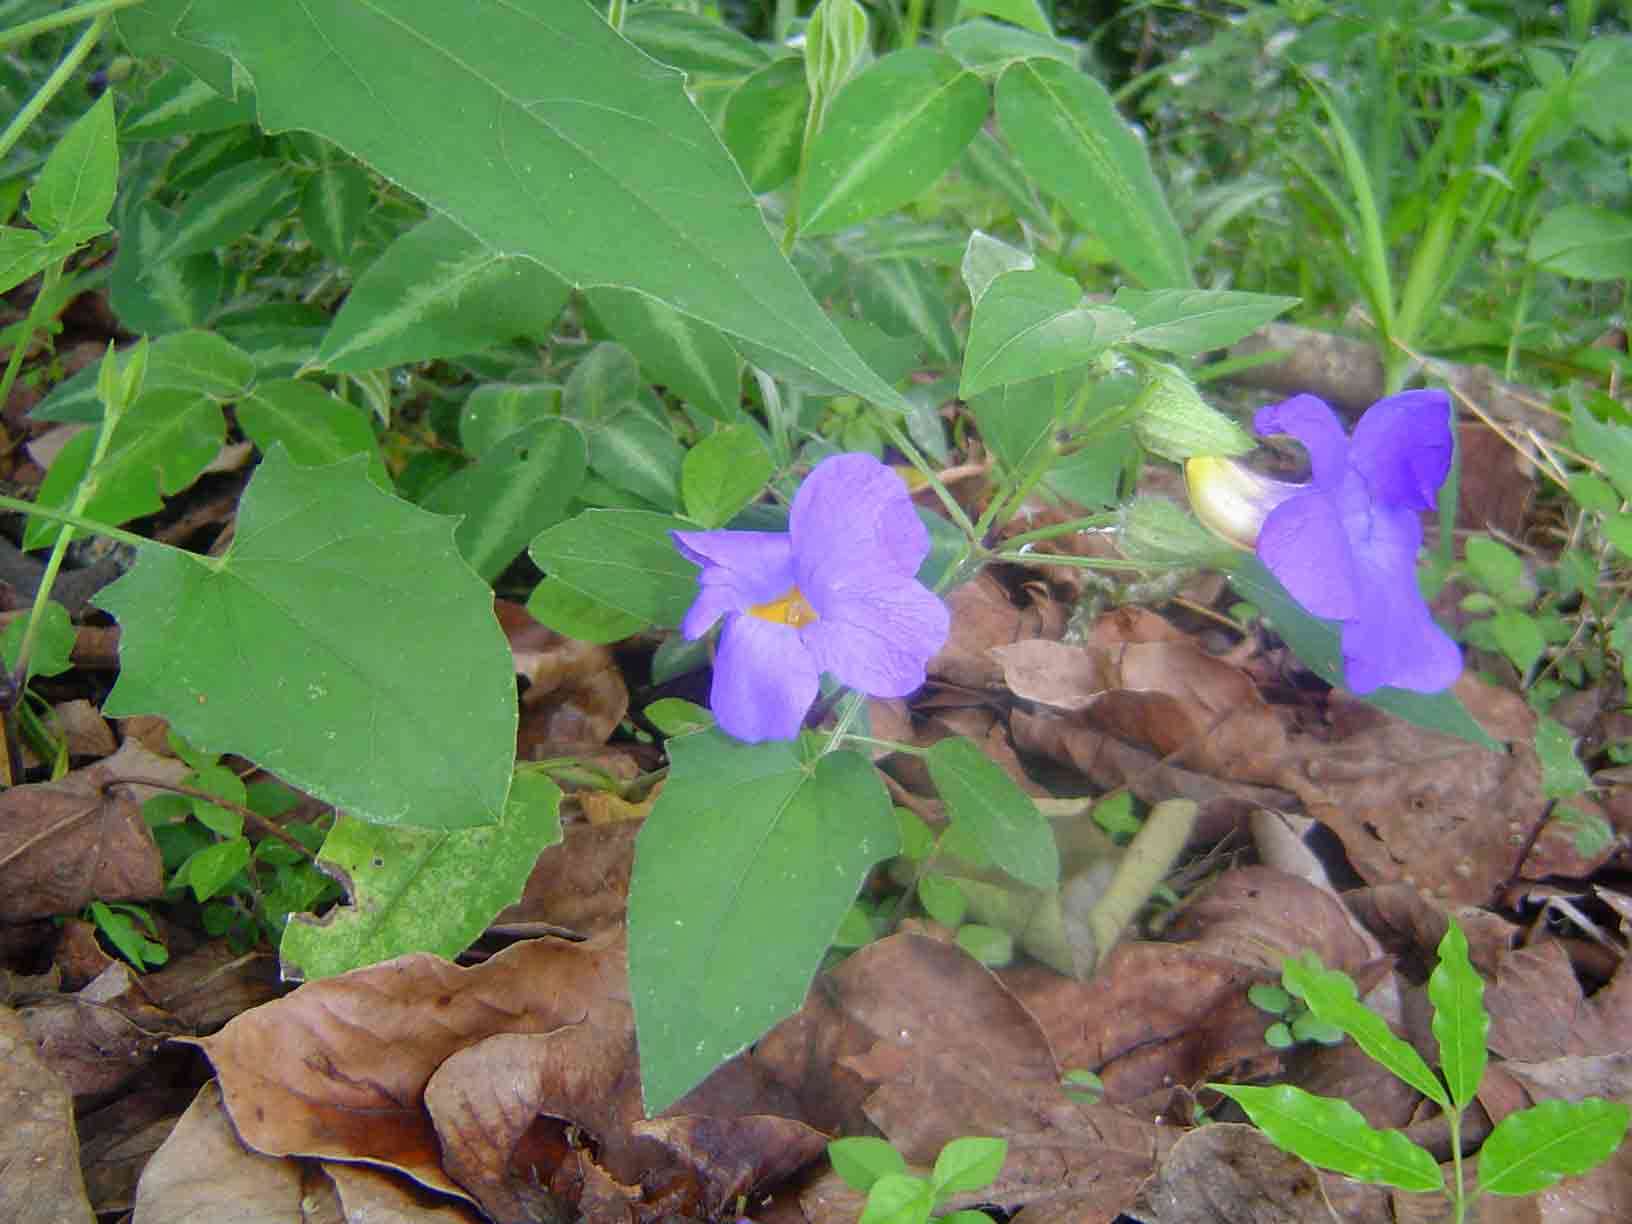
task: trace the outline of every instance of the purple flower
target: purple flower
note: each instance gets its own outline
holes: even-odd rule
[[[726,530],[671,533],[680,553],[701,567],[698,595],[680,626],[688,641],[701,637],[722,617],[724,622],[714,664],[711,705],[719,725],[736,738],[750,742],[794,738],[818,692],[819,674],[827,671],[844,684],[874,697],[904,697],[924,683],[926,664],[947,639],[950,615],[941,600],[914,579],[931,543],[899,476],[867,454],[840,454],[825,459],[812,470],[794,498],[787,534]]]
[[[1219,458],[1194,459],[1186,466],[1193,504],[1205,522],[1237,543],[1256,547],[1260,559],[1301,606],[1313,615],[1341,622],[1346,682],[1353,692],[1363,694],[1385,685],[1434,693],[1452,686],[1463,666],[1458,646],[1434,623],[1416,582],[1416,561],[1422,538],[1421,513],[1434,508],[1437,491],[1448,475],[1452,454],[1449,397],[1441,390],[1420,390],[1387,397],[1369,408],[1348,438],[1334,412],[1319,398],[1305,393],[1259,411],[1253,424],[1259,435],[1288,434],[1303,444],[1311,462],[1311,481],[1303,486],[1268,480]]]

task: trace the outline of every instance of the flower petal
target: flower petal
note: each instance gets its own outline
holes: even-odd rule
[[[1362,475],[1376,500],[1390,506],[1422,511],[1434,509],[1437,493],[1449,473],[1453,450],[1450,397],[1442,390],[1414,390],[1379,400],[1364,414],[1353,432],[1349,458],[1351,465]]]
[[[912,577],[928,554],[930,543],[927,529],[921,521],[899,476],[868,454],[842,454],[823,460],[807,477],[795,497],[789,520],[799,588],[809,596],[814,588],[841,583],[847,575]]]
[[[1354,557],[1334,498],[1313,488],[1282,503],[1269,513],[1257,537],[1258,556],[1298,603],[1315,616],[1346,621],[1355,615],[1360,601]]]
[[[1280,434],[1291,435],[1303,445],[1309,457],[1313,483],[1318,486],[1328,487],[1340,482],[1347,467],[1348,441],[1338,417],[1324,401],[1311,394],[1301,394],[1259,410],[1254,419],[1254,429],[1261,436]]]
[[[747,615],[734,614],[727,616],[715,660],[710,703],[719,726],[733,737],[748,742],[795,739],[818,692],[819,671],[795,629]]]
[[[699,593],[682,622],[681,629],[688,641],[702,637],[724,613],[745,611],[752,606],[780,598],[795,584],[790,537],[783,533],[718,530],[695,532],[675,531],[670,534],[682,556],[704,568],[699,577]]]
[[[1352,692],[1363,695],[1385,685],[1432,694],[1453,686],[1462,671],[1463,661],[1459,647],[1434,621],[1418,589],[1414,571],[1406,574],[1404,580],[1370,590],[1361,616],[1344,624],[1342,636],[1345,682]]]
[[[853,582],[836,591],[808,592],[819,619],[800,632],[816,666],[849,686],[874,697],[904,697],[924,684],[926,663],[945,644],[951,620],[945,604],[925,587],[912,580],[881,578],[868,583]]]

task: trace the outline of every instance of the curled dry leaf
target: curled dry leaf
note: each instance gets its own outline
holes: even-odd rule
[[[726,1217],[735,1203],[751,1195],[757,1187],[781,1181],[825,1154],[828,1136],[794,1119],[764,1115],[735,1118],[675,1117],[636,1123],[636,1133],[661,1143],[688,1167],[699,1171],[702,1179],[702,1214],[709,1219]]]
[[[138,745],[127,743],[117,754],[88,767],[73,771],[57,782],[17,786],[0,795],[0,923],[80,911],[93,900],[145,900],[163,892],[163,867],[159,852],[140,812],[141,794],[103,792],[110,778],[134,778],[177,784],[189,771],[184,763],[155,756]]]
[[[424,1224],[483,1224],[481,1213],[466,1204],[437,1195],[408,1180],[368,1166],[326,1162],[323,1166],[337,1201],[338,1217],[334,1224]],[[318,1219],[309,1224],[322,1224]]]
[[[0,1105],[5,1109],[6,1125],[0,1131],[0,1218],[19,1224],[92,1224],[93,1217],[81,1173],[72,1102],[67,1086],[39,1055],[21,1017],[8,1008],[0,1007]]]
[[[1002,665],[1006,684],[1017,696],[1074,715],[1098,728],[1187,767],[1235,782],[1274,783],[1281,772],[1287,737],[1280,716],[1264,702],[1251,678],[1237,667],[1208,655],[1189,640],[1134,641],[1112,646],[1081,646],[1030,640],[990,651]]]
[[[989,571],[982,571],[974,580],[953,588],[944,597],[951,612],[951,628],[947,642],[928,664],[928,675],[944,683],[977,690],[994,689],[1002,685],[1002,668],[989,654],[991,648],[1037,638],[1043,630],[1043,618],[1036,609],[1016,607],[1007,590]]]
[[[1359,924],[1332,891],[1272,868],[1250,866],[1227,871],[1185,906],[1167,932],[1170,937],[1209,954],[1218,955],[1278,976],[1284,959],[1309,951],[1316,953],[1327,967],[1349,972],[1381,955],[1381,945]]]
[[[44,1060],[59,1073],[78,1103],[110,1093],[128,1083],[153,1060],[162,1045],[180,1030],[171,1017],[145,999],[130,969],[122,962],[113,962],[95,979],[76,994],[51,996],[23,1010],[22,1017]]]

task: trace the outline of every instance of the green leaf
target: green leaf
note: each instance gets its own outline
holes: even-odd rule
[[[241,499],[234,542],[224,556],[211,559],[152,544],[140,552],[136,566],[99,595],[97,603],[121,621],[122,671],[104,709],[110,717],[156,712],[201,750],[245,755],[296,787],[367,820],[453,829],[492,823],[501,816],[514,756],[517,715],[511,654],[492,612],[491,592],[456,554],[451,522],[403,503],[369,484],[360,458],[327,468],[300,468],[275,446],[260,466]]]
[[[623,640],[646,626],[647,620],[601,602],[552,576],[544,579],[535,587],[527,602],[527,609],[534,618],[564,636],[590,643],[610,643]]]
[[[187,886],[191,888],[197,901],[203,902],[218,894],[248,865],[253,849],[246,838],[239,837],[202,848],[194,853],[178,870],[170,883],[171,887]]]
[[[650,624],[677,626],[697,593],[698,568],[679,554],[669,533],[695,527],[683,519],[639,510],[589,510],[539,535],[528,551],[541,569],[595,600]]]
[[[1468,939],[1453,921],[1439,942],[1439,963],[1428,979],[1428,997],[1434,1006],[1434,1038],[1439,1044],[1439,1066],[1451,1091],[1451,1105],[1463,1110],[1474,1097],[1485,1074],[1485,1036],[1490,1030],[1490,1018],[1483,1001],[1486,985],[1468,959]]]
[[[649,296],[629,290],[598,288],[585,292],[590,306],[614,336],[635,355],[646,381],[664,385],[671,393],[717,420],[730,422],[741,416],[741,359],[719,331],[681,314]]]
[[[118,952],[140,970],[165,963],[168,958],[167,949],[139,931],[130,910],[141,915],[150,932],[155,933],[151,918],[136,906],[111,907],[99,901],[92,901],[89,908],[91,918],[96,926],[114,945]]]
[[[629,965],[647,1113],[663,1111],[717,1066],[799,1008],[820,961],[869,868],[900,848],[896,823],[887,793],[870,763],[852,751],[831,752],[808,765],[797,741],[744,745],[715,730],[670,741],[671,775],[639,834],[629,907]]]
[[[175,28],[192,0],[148,0],[139,7],[123,9],[113,15],[121,37],[133,55],[156,60],[170,59],[182,64],[223,97],[232,97],[235,91],[233,65],[227,57],[175,34]]]
[[[346,879],[351,902],[317,919],[307,915],[292,916],[279,948],[285,976],[311,981],[418,950],[451,958],[466,950],[502,908],[518,900],[540,852],[561,840],[560,790],[544,776],[522,772],[516,776],[499,822],[483,827],[440,830],[384,827],[342,815],[325,841],[319,858]]]
[[[810,150],[800,198],[800,231],[806,235],[831,233],[901,207],[919,196],[954,165],[985,119],[989,104],[985,85],[950,56],[925,48],[911,48],[884,56],[845,85],[833,100]]]
[[[1584,405],[1577,403],[1570,423],[1572,443],[1579,453],[1591,456],[1601,467],[1623,498],[1632,499],[1632,428],[1616,423],[1601,421]]]
[[[31,652],[29,671],[32,676],[50,677],[60,674],[72,666],[71,654],[76,642],[76,631],[65,606],[51,599],[42,610]],[[18,653],[30,617],[23,615],[12,620],[0,634],[0,655],[8,671],[15,671]]]
[[[39,230],[75,246],[106,230],[116,191],[119,164],[112,92],[104,95],[68,129],[51,153],[30,192],[29,219]]]
[[[1395,1036],[1381,1017],[1358,1001],[1355,983],[1345,974],[1325,968],[1313,954],[1306,952],[1302,958],[1288,958],[1283,967],[1283,985],[1303,1000],[1316,1018],[1345,1031],[1368,1056],[1443,1108],[1450,1106],[1445,1086],[1409,1043]]]
[[[678,508],[680,500],[680,482],[684,451],[670,429],[638,410],[627,410],[608,422],[595,426],[589,437],[589,466],[600,476],[618,488],[634,494],[646,502],[665,510]]]
[[[1550,1100],[1508,1115],[1487,1137],[1479,1153],[1478,1181],[1481,1191],[1504,1196],[1531,1195],[1558,1182],[1562,1177],[1584,1173],[1610,1157],[1623,1141],[1628,1127],[1629,1109],[1624,1104],[1591,1097],[1575,1102]]]
[[[154,258],[163,261],[205,253],[240,238],[287,208],[296,195],[287,164],[278,159],[266,158],[235,165],[213,176],[185,202]]]
[[[491,249],[534,259],[574,286],[612,285],[640,290],[752,346],[762,364],[800,367],[884,406],[902,408],[901,396],[866,367],[817,304],[771,236],[741,173],[685,91],[682,73],[661,67],[616,33],[591,5],[550,0],[479,0],[454,6],[399,1],[315,8],[301,0],[194,0],[177,32],[231,55],[255,81],[263,126],[272,132],[301,128],[321,134],[461,224]],[[313,73],[313,65],[339,64],[347,71]]]
[[[741,77],[769,62],[770,52],[738,31],[723,23],[678,10],[641,6],[629,10],[622,28],[622,35],[655,59],[694,76]]]
[[[900,1153],[884,1139],[867,1136],[836,1139],[828,1144],[827,1152],[834,1172],[852,1189],[865,1194],[879,1178],[887,1175],[905,1173],[907,1165]]]
[[[929,749],[926,760],[930,776],[954,823],[977,842],[997,866],[1021,882],[1037,888],[1049,888],[1059,882],[1059,854],[1049,822],[1011,777],[967,737],[957,736],[940,740]]]
[[[1443,1175],[1433,1156],[1396,1130],[1376,1130],[1367,1124],[1361,1114],[1345,1101],[1316,1096],[1290,1085],[1263,1087],[1209,1084],[1214,1089],[1236,1101],[1274,1144],[1310,1163],[1368,1183],[1388,1185],[1415,1192],[1433,1192],[1443,1187]]]
[[[337,264],[345,265],[372,203],[372,188],[368,175],[358,166],[350,162],[326,163],[308,181],[301,193],[300,212],[303,225],[314,246],[328,259]]]
[[[932,1189],[924,1179],[901,1174],[887,1174],[874,1183],[857,1224],[928,1224],[934,1202]]]
[[[241,808],[247,805],[246,787],[240,778],[231,770],[220,764],[199,764],[188,784]],[[189,797],[190,813],[200,824],[222,838],[239,838],[243,832],[243,817],[240,812],[197,797]]]
[[[1541,765],[1543,794],[1548,799],[1568,798],[1580,794],[1592,786],[1591,779],[1576,753],[1576,739],[1569,730],[1552,717],[1543,714],[1537,721],[1534,744]]]
[[[96,487],[83,512],[89,518],[116,525],[161,510],[164,496],[173,495],[192,484],[218,453],[225,436],[225,422],[218,404],[195,392],[162,387],[142,394],[121,416],[95,477]],[[42,506],[63,507],[69,504],[88,467],[97,437],[93,428],[68,441],[48,472],[36,500]],[[60,530],[59,524],[32,517],[24,537],[25,549],[51,545]]]
[[[611,419],[638,402],[642,384],[639,362],[631,351],[616,343],[604,342],[596,345],[575,366],[564,389],[563,410],[566,415],[588,421]]]
[[[317,360],[325,368],[339,372],[353,372],[474,352],[518,336],[547,337],[570,292],[559,278],[531,261],[492,250],[448,217],[435,215],[396,240],[358,280],[323,341]]]
[[[496,578],[542,530],[560,523],[586,472],[586,449],[581,431],[566,420],[547,420],[522,429],[484,453],[478,462],[437,485],[423,502],[425,508],[437,513],[463,516],[454,533],[462,557],[487,581]]]
[[[358,454],[368,455],[368,475],[381,489],[388,489],[390,484],[369,417],[361,410],[329,394],[313,383],[290,379],[261,383],[237,405],[236,416],[243,431],[264,453],[281,443],[293,461],[303,466],[326,466]]]
[[[166,388],[193,391],[221,401],[235,400],[247,394],[254,382],[256,369],[253,357],[215,332],[194,330],[163,335],[149,345],[143,389],[148,391]],[[58,385],[29,414],[32,420],[91,424],[102,420],[103,410],[96,386],[97,367],[88,367]],[[127,369],[132,347],[118,353],[121,370]]]
[[[461,444],[467,452],[479,456],[520,429],[560,415],[563,391],[557,384],[485,384],[476,388],[465,401],[460,413],[459,434]]]
[[[1584,205],[1564,205],[1545,212],[1530,238],[1529,260],[1558,275],[1592,281],[1624,279],[1632,275],[1632,214]]]
[[[1096,359],[1113,344],[1129,335],[1134,321],[1126,313],[1114,307],[1084,306],[1077,281],[1049,269],[1036,268],[1005,272],[993,279],[975,306],[958,394],[966,399],[992,388],[1076,368]]]
[[[13,227],[0,227],[0,293],[4,293],[27,280],[54,262],[65,257],[68,252],[50,242],[38,231]]]
[[[987,14],[1046,36],[1052,36],[1052,31],[1048,19],[1036,0],[961,0],[957,12],[957,20],[961,22],[971,14]]]
[[[680,698],[662,698],[646,706],[642,712],[645,718],[663,735],[671,737],[705,730],[714,725],[713,715],[703,707]]]
[[[1005,966],[1013,960],[1015,949],[1014,936],[1007,930],[1000,927],[971,923],[959,927],[954,936],[955,943],[970,956],[984,965],[993,968]]]
[[[942,45],[963,64],[987,76],[997,76],[1013,61],[1037,58],[1052,58],[1075,71],[1081,45],[985,19],[976,19],[963,22],[948,29],[942,36]]]
[[[1472,535],[1466,542],[1466,558],[1470,573],[1491,593],[1501,596],[1523,589],[1524,563],[1517,554],[1498,541],[1484,535]]]
[[[1073,68],[1052,59],[1030,59],[1013,64],[1003,72],[997,87],[997,112],[1007,141],[1032,179],[1064,206],[1078,225],[1101,240],[1121,267],[1147,287],[1191,287],[1187,247],[1153,172],[1144,146],[1128,127],[1102,85]]]
[[[1489,619],[1488,628],[1499,649],[1514,665],[1523,678],[1546,652],[1546,638],[1535,618],[1525,612],[1515,609],[1502,609]]]
[[[773,473],[774,467],[771,457],[757,431],[747,424],[720,429],[686,453],[682,469],[682,490],[687,514],[706,528],[721,528],[739,511],[757,497]]]
[[[188,69],[178,66],[172,68],[150,84],[142,98],[121,117],[120,133],[127,142],[168,139],[176,136],[208,133],[252,123],[255,118],[253,94],[245,90],[235,98],[225,97]]]
[[[1299,303],[1297,298],[1225,290],[1138,290],[1124,287],[1118,290],[1112,303],[1132,316],[1135,326],[1128,339],[1143,346],[1181,355],[1191,356],[1232,345]]]
[[[1009,383],[978,395],[969,403],[980,429],[981,439],[996,455],[1003,465],[1012,471],[1019,470],[1033,450],[1047,438],[1059,411],[1063,407],[1059,375]]]
[[[954,930],[963,925],[963,919],[969,915],[969,900],[958,886],[958,882],[946,876],[927,875],[918,881],[918,902],[924,906],[924,912],[943,926]]]
[[[945,294],[932,271],[921,262],[887,258],[863,264],[854,271],[853,289],[864,318],[888,332],[914,336],[932,357],[949,365],[957,361],[962,350],[962,343],[953,325],[951,311]]]
[[[175,223],[174,214],[157,203],[147,201],[127,213],[109,283],[110,302],[123,324],[130,330],[155,336],[201,325],[215,309],[225,292],[225,270],[213,254],[207,253],[180,259],[159,259],[159,253]]]
[[[722,137],[754,192],[770,192],[791,180],[797,171],[810,104],[810,94],[803,63],[799,58],[782,58],[756,71],[736,89],[726,103]]]
[[[952,1195],[983,1188],[997,1179],[1007,1155],[1008,1145],[1005,1139],[968,1136],[955,1139],[945,1145],[937,1157],[932,1174],[932,1184],[937,1202]]]
[[[1343,684],[1339,630],[1334,623],[1312,617],[1295,603],[1257,557],[1243,556],[1228,573],[1231,585],[1272,623],[1306,667],[1336,687]],[[1454,736],[1483,747],[1498,751],[1502,745],[1482,729],[1452,692],[1426,694],[1386,687],[1365,695],[1364,700],[1417,726]]]

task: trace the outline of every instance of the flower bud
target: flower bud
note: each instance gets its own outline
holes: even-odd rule
[[[1159,364],[1153,370],[1151,379],[1138,398],[1135,428],[1140,441],[1150,452],[1181,463],[1197,455],[1232,455],[1246,453],[1254,448],[1255,442],[1242,427],[1204,401],[1187,375],[1175,367]]]
[[[1272,479],[1219,455],[1198,455],[1185,462],[1186,480],[1192,508],[1199,519],[1218,536],[1243,549],[1255,548],[1260,529],[1270,512],[1293,495],[1304,491],[1306,486]]]

